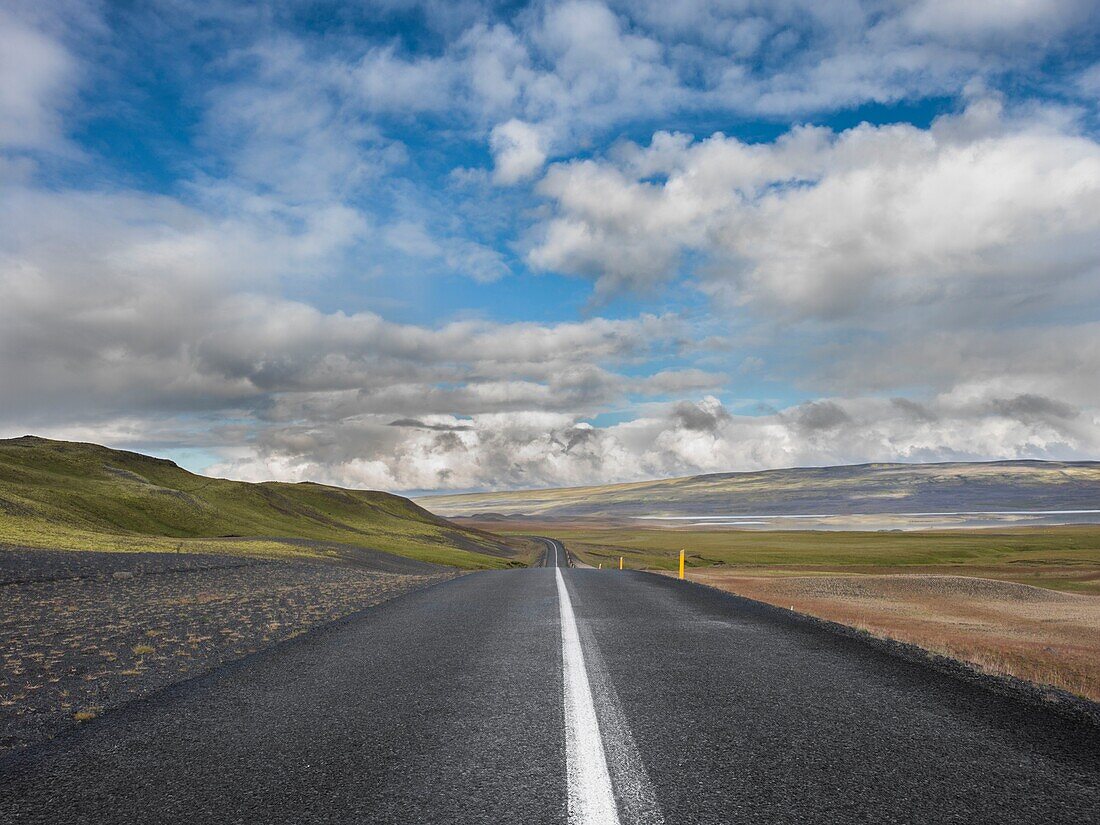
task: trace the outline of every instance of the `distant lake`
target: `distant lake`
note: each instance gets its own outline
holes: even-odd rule
[[[884,513],[776,514],[662,515],[634,517],[638,521],[652,521],[673,522],[668,526],[685,527],[737,527],[763,529],[878,530],[902,529],[906,530],[1011,526],[1100,523],[1100,509],[1068,509],[1060,510],[947,511],[939,512]]]

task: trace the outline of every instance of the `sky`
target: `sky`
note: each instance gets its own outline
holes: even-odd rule
[[[1100,16],[1092,0],[771,0],[499,3],[168,0],[6,0],[0,6],[0,437],[39,434],[168,456],[191,470],[247,480],[314,481],[402,492],[481,490],[604,483],[703,473],[866,462],[1100,458]]]

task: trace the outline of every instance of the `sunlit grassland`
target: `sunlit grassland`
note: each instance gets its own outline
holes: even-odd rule
[[[77,550],[212,552],[254,556],[339,557],[338,545],[356,546],[466,569],[509,567],[527,560],[528,553],[487,532],[461,528],[396,495],[311,484],[264,483],[252,484],[194,475],[170,462],[92,445],[31,439],[0,441],[0,543]]]
[[[1086,525],[894,532],[702,530],[585,526],[545,523],[499,526],[498,533],[551,535],[559,539],[586,564],[616,565],[621,555],[629,568],[672,570],[677,566],[679,551],[684,548],[688,567],[736,567],[759,575],[776,574],[926,572],[984,576],[1069,591],[1100,592],[1100,526]]]
[[[416,560],[466,569],[497,569],[527,564],[526,555],[518,552],[514,558],[500,558],[434,543],[430,537],[411,535],[406,538],[392,533],[356,536],[352,541],[328,539],[332,544],[326,547],[326,538],[309,545],[290,543],[296,536],[257,538],[247,536],[194,538],[106,532],[74,529],[39,520],[14,519],[0,514],[0,544],[46,549],[59,549],[80,551],[202,553],[258,558],[347,559],[347,554],[339,550],[344,545],[351,544],[373,550],[380,550]]]

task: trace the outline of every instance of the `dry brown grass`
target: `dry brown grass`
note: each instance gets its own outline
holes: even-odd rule
[[[1058,592],[1016,583],[971,577],[921,574],[784,576],[747,574],[743,571],[705,569],[688,571],[690,579],[771,604],[854,627],[970,663],[987,672],[1002,674],[1061,688],[1100,702],[1100,596]]]

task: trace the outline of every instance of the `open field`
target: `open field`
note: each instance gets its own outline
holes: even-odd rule
[[[310,483],[247,483],[204,477],[186,471],[169,461],[97,446],[29,437],[0,441],[0,544],[29,547],[124,552],[152,551],[214,553],[261,557],[330,558],[356,564],[361,550],[380,551],[422,561],[467,569],[500,568],[524,563],[536,550],[482,531],[460,527],[398,496],[372,491],[349,490]]]
[[[1100,593],[1100,526],[1080,525],[1055,527],[899,532],[684,530],[602,526],[596,523],[516,522],[493,522],[495,530],[516,535],[551,535],[560,539],[586,563],[610,565],[623,555],[627,568],[673,570],[681,548],[686,549],[688,568],[726,567],[757,575],[918,572],[978,576],[1080,593]]]

